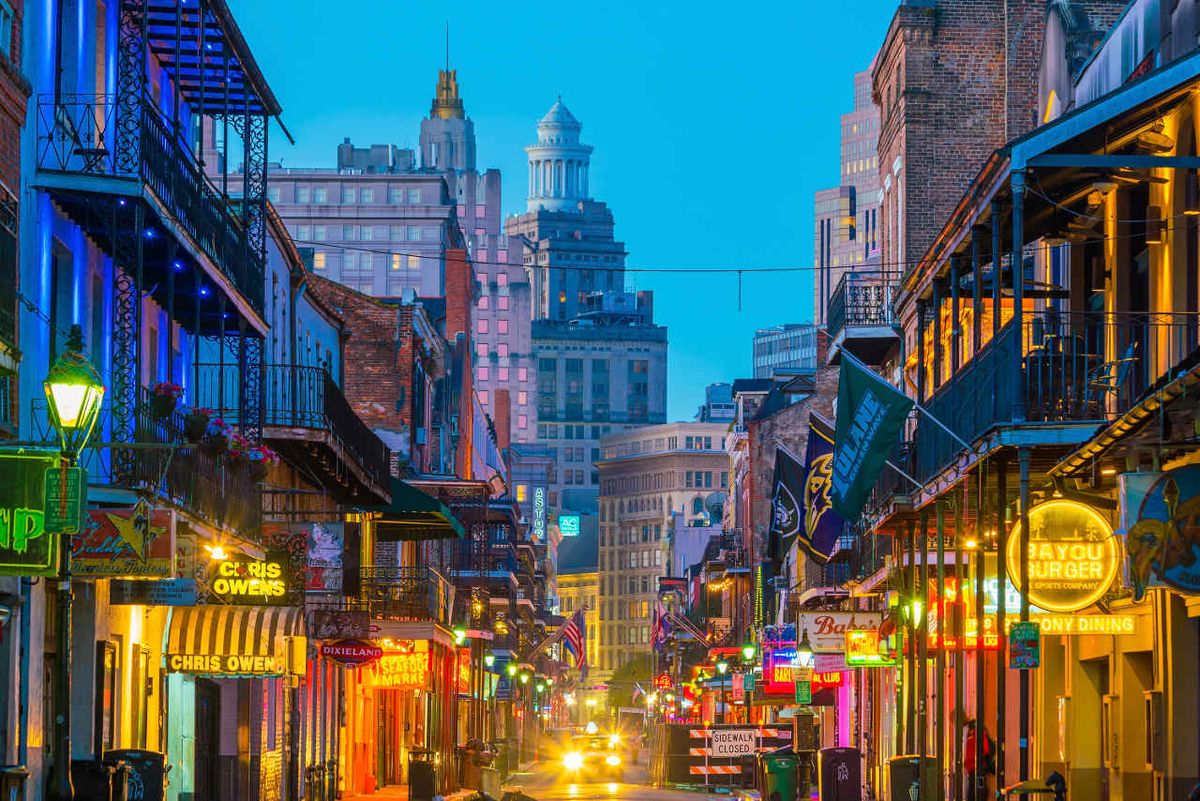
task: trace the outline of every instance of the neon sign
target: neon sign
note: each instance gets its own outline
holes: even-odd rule
[[[1029,585],[1027,594],[1031,602],[1051,612],[1074,612],[1092,605],[1106,593],[1116,576],[1118,568],[1118,543],[1107,520],[1091,507],[1073,501],[1053,500],[1034,507],[1029,511],[1029,538],[1028,553]],[[1009,572],[1019,587],[1021,526],[1018,522],[1009,538],[1006,559]]]

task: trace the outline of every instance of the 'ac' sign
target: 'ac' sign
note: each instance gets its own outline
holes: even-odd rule
[[[58,465],[58,456],[50,454],[18,454],[0,453],[0,575],[39,576],[53,576],[57,574],[58,545],[60,537],[47,534],[45,530],[45,476],[48,469]]]

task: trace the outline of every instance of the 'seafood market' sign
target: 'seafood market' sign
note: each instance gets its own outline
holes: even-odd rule
[[[427,641],[403,641],[398,650],[386,650],[380,658],[368,669],[371,675],[371,683],[378,688],[413,689],[429,689],[430,655]]]
[[[1091,606],[1107,592],[1117,574],[1119,566],[1118,542],[1107,520],[1094,509],[1081,503],[1065,500],[1053,500],[1031,508],[1029,512],[1029,544],[1028,548],[1029,586],[1027,593],[1031,603],[1051,612],[1075,612]],[[1006,559],[1009,574],[1020,587],[1021,527],[1019,521],[1009,536]]]

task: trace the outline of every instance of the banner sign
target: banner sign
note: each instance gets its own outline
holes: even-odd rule
[[[230,554],[227,558],[212,560],[207,575],[207,584],[203,589],[210,603],[283,606],[290,605],[289,591],[288,560],[286,555],[270,551],[263,560],[244,554]]]
[[[832,506],[845,519],[857,519],[892,449],[898,442],[906,419],[914,404],[907,396],[847,353],[841,359],[837,401],[835,444],[832,468]]]
[[[282,675],[285,671],[285,657],[278,655],[246,654],[216,655],[166,653],[164,657],[167,672],[177,672],[215,675],[258,676]]]
[[[1017,621],[1010,626],[1009,633],[1009,669],[1024,670],[1035,669],[1040,666],[1040,643],[1041,631],[1038,623]]]
[[[54,577],[58,571],[58,553],[60,537],[47,534],[44,523],[46,471],[59,465],[58,454],[1,453],[0,458],[0,575],[35,576]]]
[[[782,560],[789,552],[794,542],[802,537],[804,525],[804,513],[802,504],[805,485],[803,467],[787,450],[777,447],[775,451],[772,498],[772,516],[768,533],[767,556],[773,560]]]
[[[320,655],[347,666],[359,667],[379,659],[384,655],[383,649],[371,643],[360,640],[351,639],[321,644],[319,651]]]
[[[293,525],[293,530],[305,532],[307,546],[307,567],[305,577],[305,591],[341,593],[343,589],[344,524],[337,522],[314,522]]]
[[[370,619],[368,611],[325,610],[311,610],[309,625],[311,635],[314,639],[365,638],[370,637]]]
[[[1029,512],[1029,587],[1027,592],[1030,602],[1052,612],[1075,612],[1091,606],[1108,591],[1118,572],[1120,558],[1117,541],[1107,520],[1093,508],[1074,501],[1053,500],[1032,507]],[[1021,526],[1019,520],[1009,536],[1006,557],[1009,574],[1020,589],[1020,555]]]
[[[831,500],[832,482],[832,467],[834,448],[834,432],[832,426],[818,415],[810,413],[803,489],[804,505],[804,526],[799,541],[808,554],[823,564],[829,561],[845,528],[844,519],[833,509]]]
[[[123,577],[167,578],[173,574],[175,557],[175,517],[170,510],[153,508],[144,499],[132,507],[90,509],[82,531],[72,537],[71,569],[73,574],[84,578],[107,577]]]
[[[159,580],[137,580],[113,579],[110,583],[110,604],[117,605],[179,606],[195,606],[198,601],[198,587],[195,579],[181,578],[170,578]]]
[[[1146,491],[1137,508],[1136,520],[1126,533],[1125,542],[1129,560],[1129,573],[1135,600],[1142,600],[1149,585],[1162,584],[1188,594],[1200,594],[1200,529],[1196,522],[1200,515],[1200,465],[1193,464],[1177,468],[1160,475]],[[1133,499],[1122,492],[1123,508]]]
[[[798,615],[796,629],[801,639],[806,630],[814,652],[843,653],[845,646],[845,635],[848,630],[862,629],[878,631],[882,622],[882,614],[875,612],[822,612],[803,612]]]

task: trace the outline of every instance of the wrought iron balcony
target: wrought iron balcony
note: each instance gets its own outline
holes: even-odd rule
[[[361,569],[361,599],[375,619],[408,622],[433,622],[449,627],[452,622],[455,592],[453,587],[438,571],[426,566],[408,567],[373,567]]]
[[[256,385],[261,393],[264,437],[286,456],[297,459],[320,474],[338,501],[378,502],[389,499],[389,450],[378,437],[356,414],[337,385],[323,368],[285,365],[262,365]],[[236,364],[201,364],[196,367],[196,406],[211,408],[228,423],[239,423],[239,394],[244,391],[253,391],[254,381],[242,381],[243,373]]]
[[[80,466],[87,470],[90,484],[151,494],[162,502],[177,506],[198,519],[217,527],[231,528],[246,540],[256,541],[261,533],[262,501],[260,487],[221,458],[186,440],[183,418],[177,411],[164,417],[151,411],[148,391],[141,387],[140,400],[135,409],[135,437],[131,443],[113,442],[86,449],[80,456]],[[53,447],[59,439],[51,424],[44,399],[34,399],[31,410],[32,430],[35,438]],[[111,430],[110,406],[106,403],[102,409],[93,440],[103,440],[102,433]]]
[[[52,95],[43,95],[37,101],[37,155],[38,183],[51,191],[76,198],[66,203],[75,217],[86,218],[86,205],[77,198],[80,193],[126,198],[146,198],[150,212],[164,214],[167,230],[177,229],[207,257],[257,312],[263,309],[264,281],[263,256],[249,241],[238,212],[209,181],[195,160],[182,131],[164,117],[149,98],[142,96],[137,103],[119,103],[117,95],[62,95],[56,103]]]
[[[1142,399],[1147,391],[1173,374],[1177,366],[1200,346],[1200,315],[1192,313],[1140,313],[1064,312],[1048,310],[1026,313],[1020,338],[1011,322],[942,385],[936,389],[926,403],[929,412],[970,443],[998,424],[1049,425],[1079,423],[1105,423],[1121,415]],[[918,423],[916,444],[918,478],[925,480],[944,468],[959,452],[961,445],[938,427],[923,420]],[[1024,411],[1023,421],[1015,421],[1020,406]]]
[[[845,349],[868,363],[877,363],[899,338],[894,328],[895,320],[893,309],[895,279],[887,274],[867,274],[845,273],[830,298],[827,315],[828,333],[831,341],[830,360],[835,362],[841,349]]]

